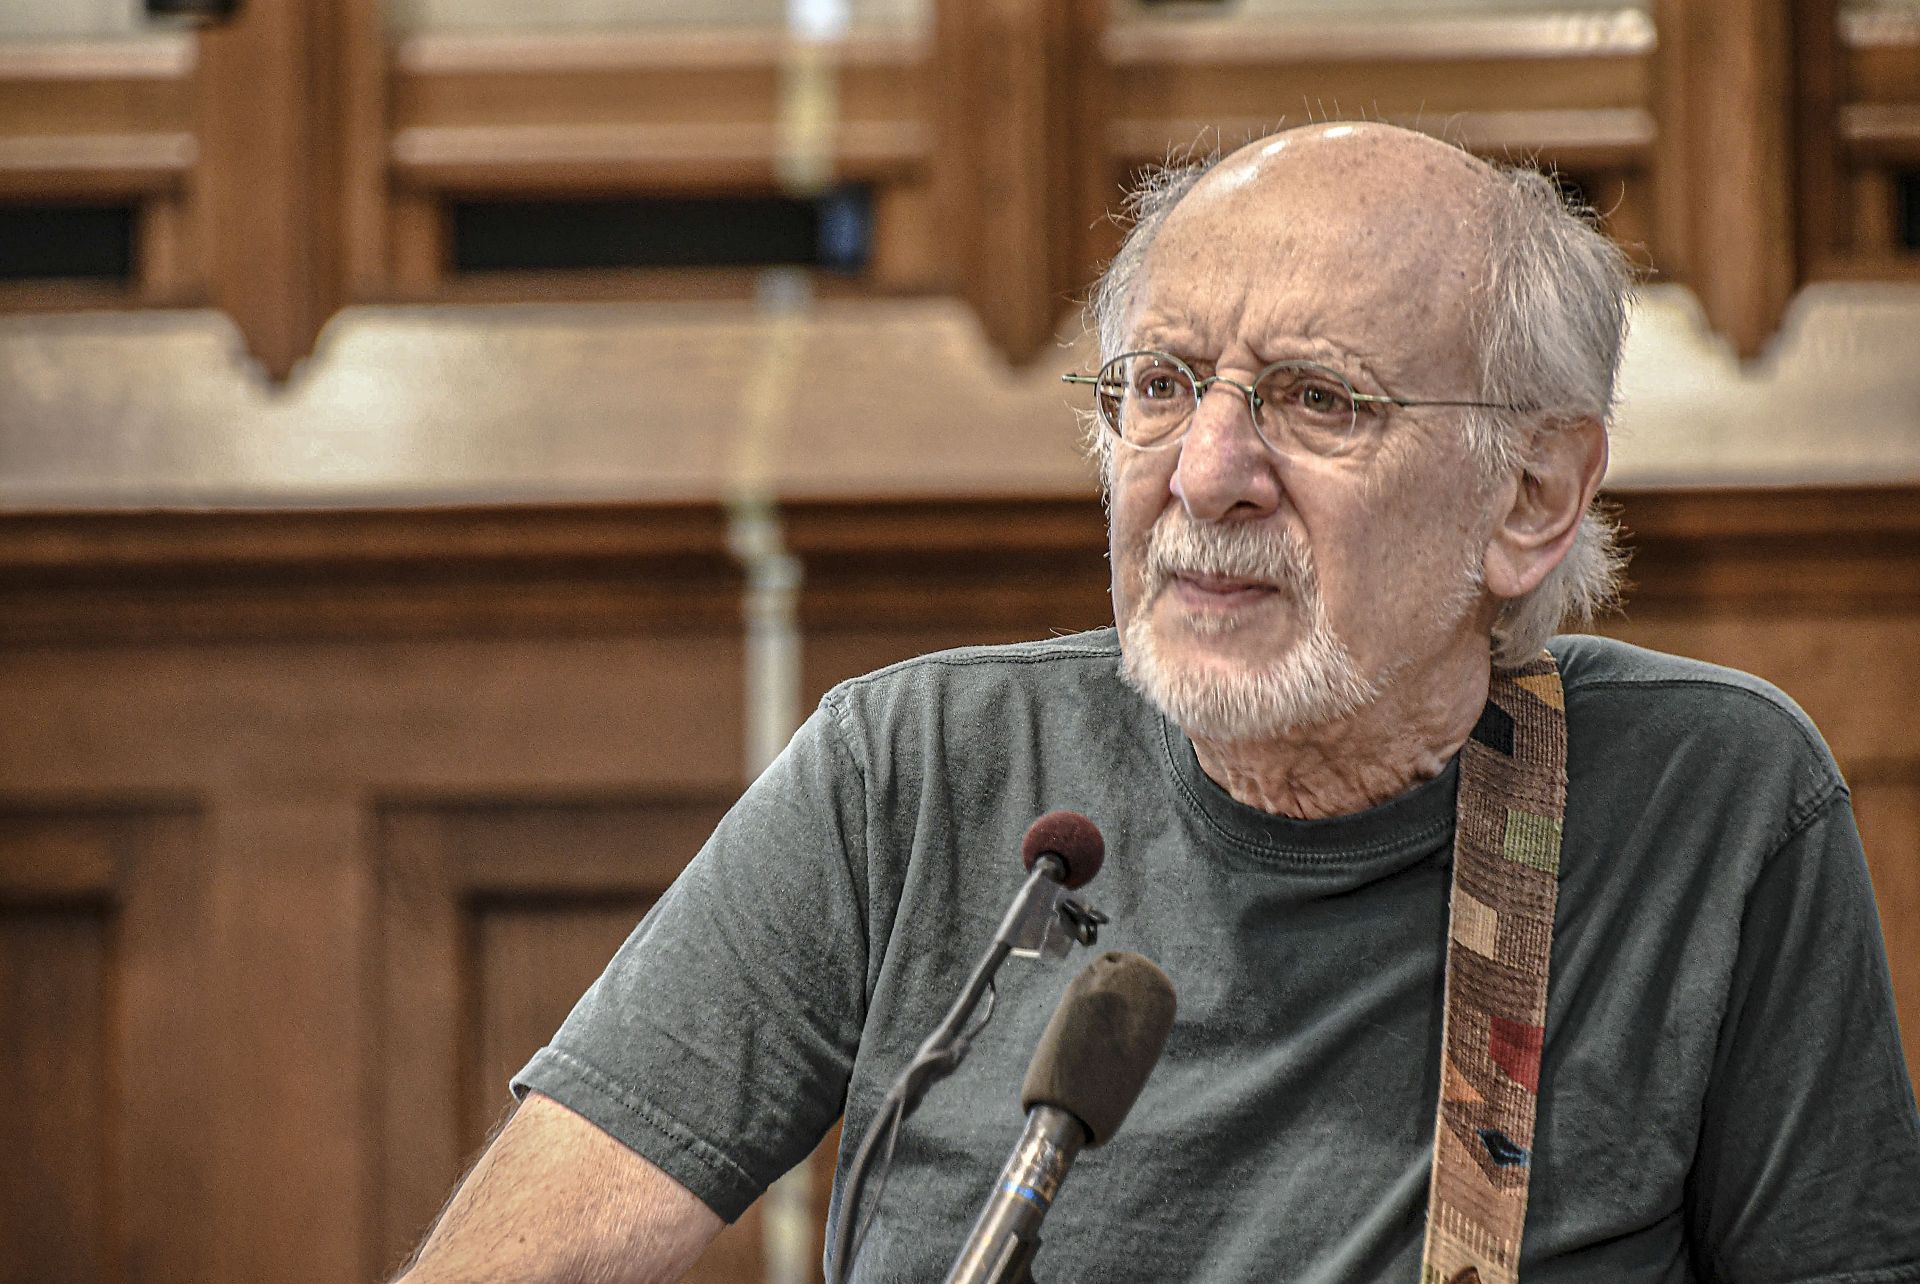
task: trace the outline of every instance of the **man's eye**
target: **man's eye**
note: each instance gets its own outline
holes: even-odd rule
[[[1352,404],[1344,390],[1320,383],[1309,382],[1301,384],[1296,393],[1297,402],[1301,408],[1315,415],[1342,416],[1351,413]]]
[[[1149,400],[1169,400],[1180,396],[1180,380],[1175,376],[1167,374],[1150,374],[1143,377],[1140,382],[1140,389],[1142,397]]]

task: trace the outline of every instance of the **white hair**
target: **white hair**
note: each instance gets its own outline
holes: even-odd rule
[[[1518,411],[1473,409],[1466,412],[1467,441],[1489,479],[1525,468],[1529,435],[1593,419],[1610,431],[1634,275],[1625,255],[1596,227],[1592,210],[1569,204],[1555,180],[1531,168],[1497,168],[1485,209],[1486,269],[1474,294],[1470,330],[1480,364],[1479,400],[1526,408]],[[1565,556],[1536,588],[1504,605],[1492,631],[1494,662],[1501,668],[1517,668],[1537,654],[1548,638],[1565,625],[1579,626],[1618,602],[1625,560],[1614,521],[1596,504],[1587,511]],[[1151,245],[1172,209],[1221,158],[1218,154],[1201,161],[1153,168],[1130,193],[1123,208],[1131,228],[1095,286],[1088,307],[1103,361],[1125,349],[1132,294]],[[1090,413],[1086,423],[1087,441],[1106,483],[1111,481],[1112,440]]]
[[[1298,727],[1335,722],[1377,699],[1381,686],[1367,679],[1329,621],[1309,547],[1286,526],[1197,523],[1175,508],[1168,509],[1149,531],[1140,606],[1127,623],[1122,652],[1122,676],[1191,736],[1222,741],[1275,739]],[[1174,574],[1184,571],[1268,579],[1283,585],[1300,614],[1301,642],[1265,665],[1212,672],[1201,666],[1173,662],[1162,656],[1150,608]],[[1195,614],[1181,621],[1188,632],[1219,635],[1241,627],[1238,617]]]

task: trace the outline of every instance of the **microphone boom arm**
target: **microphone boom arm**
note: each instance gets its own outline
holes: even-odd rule
[[[893,1130],[915,1109],[932,1085],[952,1073],[966,1055],[973,1036],[964,1029],[1008,956],[1063,958],[1074,941],[1090,945],[1097,939],[1098,926],[1110,920],[1062,886],[1068,872],[1066,863],[1050,851],[1035,858],[1026,880],[1001,923],[990,948],[973,971],[957,1000],[891,1085],[861,1143],[850,1167],[831,1259],[838,1281],[850,1280],[850,1266],[859,1244],[857,1221],[862,1187],[890,1115]]]

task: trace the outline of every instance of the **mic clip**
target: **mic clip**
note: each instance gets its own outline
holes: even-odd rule
[[[1003,927],[1003,939],[1012,953],[1024,958],[1065,958],[1074,942],[1089,946],[1097,942],[1098,926],[1110,921],[1107,916],[1058,884],[1047,883],[1036,889],[1040,893],[1024,899]]]

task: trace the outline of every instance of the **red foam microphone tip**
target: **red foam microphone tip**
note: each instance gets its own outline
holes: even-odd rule
[[[1084,815],[1068,810],[1055,810],[1042,815],[1028,829],[1023,841],[1021,855],[1023,864],[1029,872],[1042,855],[1051,854],[1059,858],[1066,868],[1064,886],[1079,889],[1098,873],[1104,859],[1104,841],[1098,827]]]

